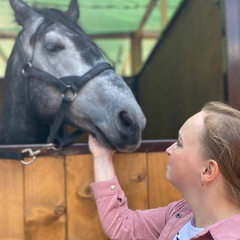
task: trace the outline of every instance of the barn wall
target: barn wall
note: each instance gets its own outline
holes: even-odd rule
[[[101,228],[94,199],[89,185],[94,181],[92,156],[89,154],[81,154],[81,146],[76,146],[68,151],[75,155],[64,155],[60,154],[37,157],[34,163],[24,166],[21,162],[10,160],[0,160],[0,239],[29,240],[73,240],[77,239],[86,240],[91,240],[95,239],[102,240],[107,239],[104,234]],[[168,162],[168,155],[159,148],[161,145],[163,150],[166,146],[160,141],[149,145],[141,151],[133,153],[117,153],[114,158],[114,163],[119,181],[127,196],[129,201],[129,207],[132,209],[144,209],[166,205],[171,202],[181,198],[180,194],[173,187],[165,178],[166,166]],[[18,151],[12,147],[11,150]]]
[[[179,128],[187,118],[199,110],[207,102],[211,100],[225,100],[224,87],[223,58],[222,27],[221,18],[222,6],[219,1],[211,0],[189,0],[183,2],[181,8],[169,26],[163,34],[153,52],[140,73],[136,77],[137,87],[137,94],[139,102],[147,118],[147,126],[144,132],[144,139],[154,139],[175,138]]]

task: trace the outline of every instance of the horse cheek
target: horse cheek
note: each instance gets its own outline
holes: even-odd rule
[[[53,120],[56,115],[59,108],[60,108],[61,98],[62,98],[60,93],[55,89],[44,82],[38,80],[32,79],[31,84],[29,84],[28,93],[29,97],[29,101],[31,105],[31,109],[34,109],[35,113],[41,118],[46,120]]]

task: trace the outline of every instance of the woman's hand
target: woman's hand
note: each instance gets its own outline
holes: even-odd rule
[[[112,160],[113,156],[116,151],[108,148],[100,144],[97,140],[97,139],[90,135],[89,134],[89,138],[88,142],[90,151],[92,153],[93,157],[94,172],[95,180],[97,183],[99,181],[110,180],[115,176],[115,172]]]
[[[89,139],[88,142],[90,151],[95,159],[104,158],[111,158],[116,151],[112,149],[110,149],[102,145],[98,142],[96,138],[91,135],[89,135]]]

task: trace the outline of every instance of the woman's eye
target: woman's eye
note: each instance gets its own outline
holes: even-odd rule
[[[48,44],[46,48],[47,48],[48,51],[55,53],[63,50],[64,49],[66,48],[62,45],[60,44]]]
[[[177,146],[181,146],[180,142],[177,140],[176,143]]]

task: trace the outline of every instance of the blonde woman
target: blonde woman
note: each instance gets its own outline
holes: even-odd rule
[[[153,240],[159,239],[164,240],[187,240],[191,239],[206,240],[240,240],[240,112],[223,103],[217,102],[210,102],[203,107],[202,110],[187,120],[180,129],[178,139],[175,143],[166,150],[169,155],[169,163],[167,167],[166,174],[167,179],[181,192],[183,199],[177,202],[172,203],[165,207],[140,211],[133,211],[128,208],[126,197],[119,184],[113,167],[112,158],[114,151],[106,148],[100,145],[95,138],[89,135],[89,146],[92,153],[94,161],[95,183],[92,184],[92,188],[95,198],[102,226],[106,234],[110,239],[125,240],[132,240],[136,239]]]

